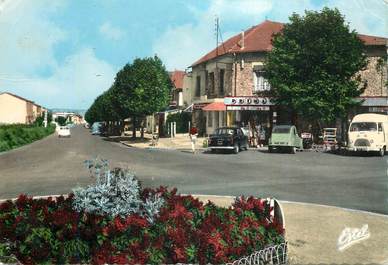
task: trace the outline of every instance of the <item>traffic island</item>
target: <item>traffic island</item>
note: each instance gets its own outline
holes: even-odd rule
[[[282,208],[284,212],[286,233],[285,237],[288,243],[288,256],[289,264],[382,264],[388,264],[388,215],[383,215],[354,210],[322,205],[303,203],[281,201]],[[226,196],[195,195],[202,201],[210,200],[220,206],[226,207],[230,206],[235,197]]]

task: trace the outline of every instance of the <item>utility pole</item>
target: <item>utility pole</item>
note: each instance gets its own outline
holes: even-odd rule
[[[216,53],[217,57],[219,55],[218,52],[218,46],[219,40],[218,42],[219,32],[219,19],[216,15],[215,22],[215,27],[216,43]]]

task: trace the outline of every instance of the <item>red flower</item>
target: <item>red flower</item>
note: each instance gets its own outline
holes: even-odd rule
[[[173,262],[174,263],[187,263],[187,257],[185,251],[185,249],[183,248],[176,247],[173,251],[174,255],[172,260]]]
[[[10,200],[8,200],[0,204],[0,211],[3,213],[11,211],[14,206],[13,202]]]
[[[175,228],[171,227],[169,227],[167,232],[168,236],[168,238],[172,241],[174,245],[182,247],[187,246],[188,242],[187,241],[187,237],[183,228],[179,227]]]
[[[121,217],[117,216],[116,218],[115,216],[114,223],[115,227],[118,231],[122,232],[126,230],[127,229],[127,225],[126,222],[121,220]]]
[[[170,213],[169,217],[174,219],[179,218],[181,218],[191,220],[193,218],[193,214],[187,210],[184,206],[179,203],[175,205],[175,209]]]
[[[132,214],[126,218],[126,224],[128,225],[137,227],[141,228],[148,227],[149,225],[148,221],[143,217],[140,216],[136,214]]]
[[[17,216],[15,219],[15,223],[16,225],[22,221],[23,221],[24,217],[23,219],[23,216]]]
[[[129,260],[126,253],[120,253],[122,254],[117,254],[111,257],[110,263],[117,264],[128,264],[129,262]]]

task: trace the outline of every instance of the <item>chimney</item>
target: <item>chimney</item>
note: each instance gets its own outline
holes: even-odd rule
[[[245,40],[245,33],[243,30],[241,33],[241,49],[244,49],[245,47],[244,38]]]

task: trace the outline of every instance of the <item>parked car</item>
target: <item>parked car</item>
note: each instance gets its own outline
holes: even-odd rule
[[[269,153],[274,151],[274,149],[282,151],[288,151],[294,154],[295,154],[297,149],[303,149],[303,143],[302,139],[298,135],[296,127],[292,125],[278,125],[273,127],[272,134],[269,140],[268,149]]]
[[[380,156],[384,156],[387,149],[388,141],[388,115],[366,113],[368,114],[360,114],[355,116],[352,121],[349,128],[348,135],[348,151],[362,151],[367,152],[371,151],[374,152],[378,152]]]
[[[71,137],[71,135],[70,128],[66,126],[60,126],[58,132],[58,136],[59,138],[64,137]]]
[[[240,127],[222,127],[216,129],[214,134],[210,135],[208,143],[208,147],[213,153],[217,150],[232,150],[236,154],[241,150],[248,150],[248,137],[243,131]]]
[[[101,122],[94,122],[91,127],[91,134],[94,135],[100,135],[102,131],[102,127],[103,123]]]

